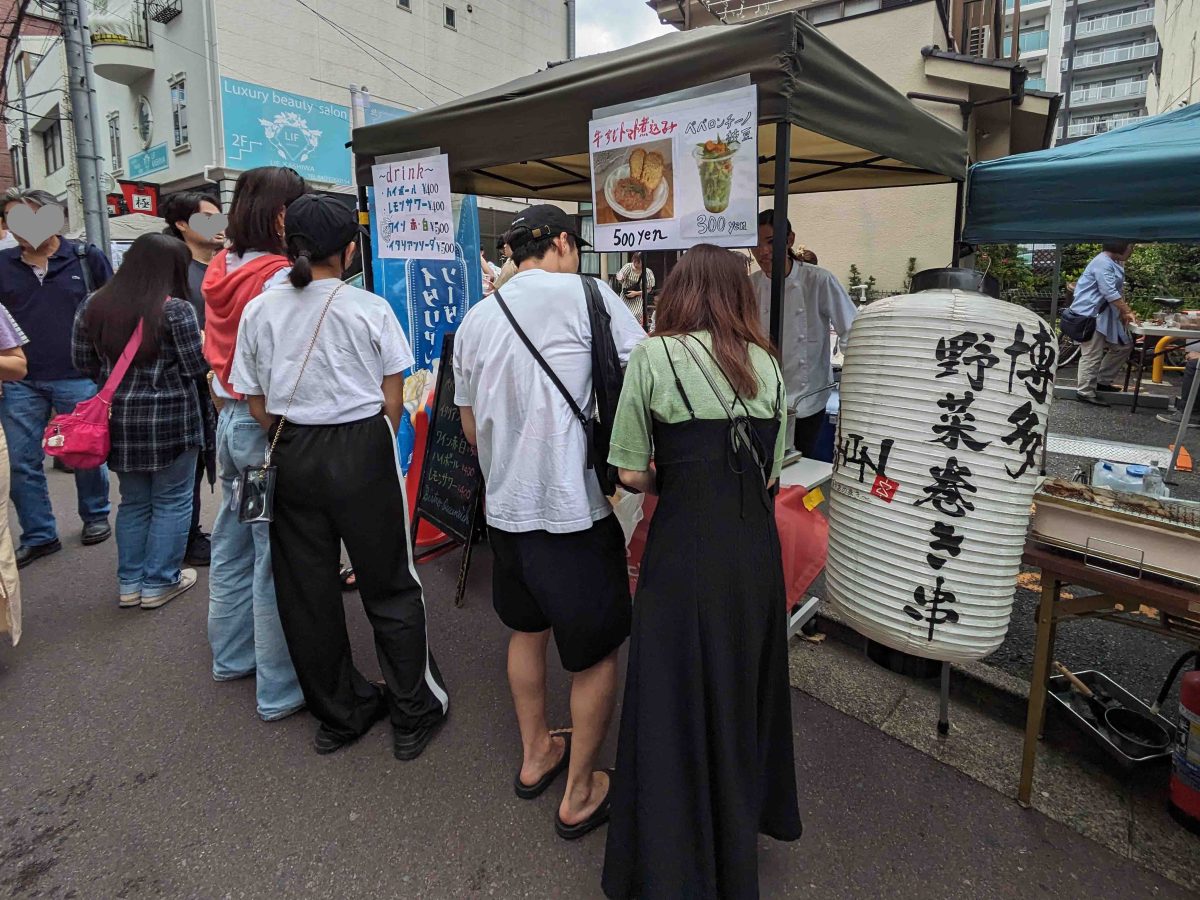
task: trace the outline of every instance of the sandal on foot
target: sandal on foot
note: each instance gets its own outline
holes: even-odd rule
[[[521,781],[519,768],[514,778],[514,787],[516,795],[521,799],[528,800],[536,799],[555,781],[557,777],[569,767],[571,748],[571,732],[551,732],[551,737],[558,736],[563,737],[565,744],[563,755],[557,764],[548,771],[534,785],[526,785]]]
[[[608,822],[610,817],[613,783],[614,769],[610,768],[604,770],[609,777],[609,789],[604,799],[593,813],[585,820],[574,825],[567,825],[556,811],[555,829],[559,837],[565,840],[576,840],[583,837]]]

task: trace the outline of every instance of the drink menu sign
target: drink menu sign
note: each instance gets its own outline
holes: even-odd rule
[[[385,259],[455,260],[455,234],[447,156],[442,154],[378,164],[372,167],[375,207],[376,237],[379,257]]]
[[[701,97],[686,99],[593,120],[589,126],[596,249],[627,252],[642,249],[682,249],[704,242],[726,247],[748,247],[756,243],[757,189],[757,88],[752,85]]]

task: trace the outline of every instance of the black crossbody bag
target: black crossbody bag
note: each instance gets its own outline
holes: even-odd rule
[[[612,496],[616,489],[615,469],[609,466],[607,460],[611,425],[606,426],[595,417],[588,417],[562,382],[516,321],[500,292],[496,290],[493,295],[505,316],[524,345],[566,401],[575,417],[580,423],[584,431],[587,456],[586,465],[588,470],[594,470],[601,490],[607,496]],[[594,314],[592,292],[584,275],[585,300],[593,326],[593,362],[592,369],[593,391],[596,391],[597,377],[604,379],[604,374],[596,371],[596,352],[597,338],[594,330],[596,318]],[[607,428],[607,433],[600,433]]]

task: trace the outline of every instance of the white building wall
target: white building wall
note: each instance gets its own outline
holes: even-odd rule
[[[1200,0],[1156,0],[1155,25],[1162,48],[1162,62],[1158,77],[1150,79],[1147,106],[1151,114],[1168,112],[1176,108],[1200,101]]]

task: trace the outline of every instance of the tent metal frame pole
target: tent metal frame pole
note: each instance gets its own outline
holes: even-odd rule
[[[787,233],[791,136],[791,128],[786,108],[782,120],[776,127],[775,166],[771,287],[770,327],[772,341],[781,352],[784,283],[786,278],[788,258]]]
[[[958,267],[961,259],[960,252],[962,242],[963,222],[965,209],[965,196],[966,180],[959,180],[956,184],[956,200],[953,230],[953,244],[951,258],[951,266]]]
[[[1197,402],[1197,398],[1200,393],[1200,373],[1193,378],[1189,393],[1181,414],[1181,422],[1177,432],[1168,467],[1163,479],[1169,482],[1176,471],[1181,450]]]

